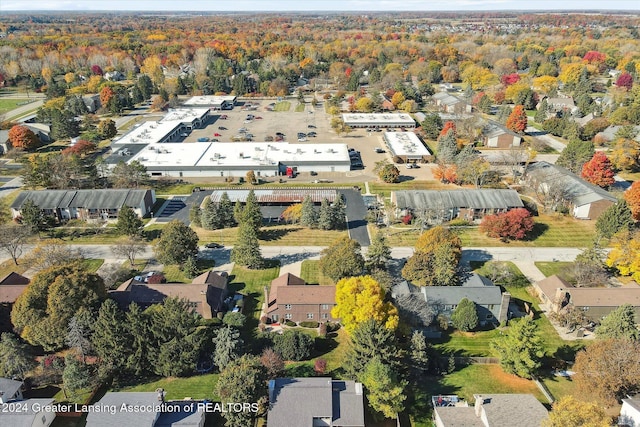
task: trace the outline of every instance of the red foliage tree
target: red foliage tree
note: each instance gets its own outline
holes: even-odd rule
[[[504,213],[485,216],[480,225],[480,230],[485,233],[490,237],[500,238],[503,241],[523,239],[533,228],[534,222],[529,211],[523,208],[517,208]]]
[[[28,127],[21,125],[14,125],[9,131],[8,136],[11,143],[12,147],[17,148],[21,148],[27,150],[31,149],[37,146],[39,142],[38,138],[33,131],[31,131]]]
[[[62,154],[75,154],[79,156],[85,155],[90,153],[96,149],[96,145],[90,141],[82,140],[78,140],[74,145],[67,148],[62,151]]]
[[[528,119],[525,111],[523,105],[516,105],[506,121],[506,126],[508,129],[518,133],[523,133],[526,128],[528,123]]]
[[[443,137],[447,135],[448,131],[452,130],[455,137],[456,133],[456,127],[455,122],[451,121],[447,121],[444,125],[444,126],[440,133],[439,137]]]
[[[327,364],[326,360],[320,358],[316,360],[314,364],[314,370],[316,374],[316,375],[321,376],[325,374]]]
[[[600,63],[604,62],[606,58],[606,54],[596,51],[589,51],[584,54],[583,60],[590,63]]]
[[[591,160],[590,160],[583,165],[582,172],[582,176],[586,181],[604,188],[608,187],[615,182],[613,168],[611,162],[603,152],[599,151],[594,154]]]
[[[624,194],[624,198],[632,212],[633,216],[636,221],[640,221],[640,181],[635,181],[631,186]]]
[[[633,76],[626,72],[620,75],[617,79],[615,83],[617,87],[621,87],[627,90],[631,89],[633,85]]]
[[[102,68],[98,65],[93,65],[91,68],[91,70],[94,75],[98,75],[102,76],[104,74]]]
[[[479,92],[473,96],[472,101],[472,105],[477,106],[480,102],[482,98],[485,94],[485,92]]]
[[[165,283],[166,281],[165,277],[163,274],[159,273],[155,273],[147,278],[147,283],[152,284],[158,284]]]
[[[506,74],[501,77],[501,82],[504,86],[508,86],[517,83],[520,79],[520,75],[517,73],[513,73],[509,74]]]
[[[499,105],[503,103],[505,100],[505,91],[499,91],[495,93],[494,98],[495,103]]]

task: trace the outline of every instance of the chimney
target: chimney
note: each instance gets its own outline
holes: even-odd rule
[[[208,284],[205,289],[200,291],[202,307],[202,314],[203,318],[207,319],[211,319],[213,315],[213,310],[210,304],[209,304],[207,296],[209,288]]]
[[[274,379],[270,380],[269,379],[268,387],[268,391],[269,403],[271,406],[274,402],[275,396],[275,390],[276,380]]]
[[[165,391],[163,388],[160,388],[156,389],[157,396],[157,400],[160,402],[164,403],[165,399],[166,392]]]

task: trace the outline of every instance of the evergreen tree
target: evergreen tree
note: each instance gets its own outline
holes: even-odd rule
[[[499,123],[505,124],[507,120],[511,114],[512,110],[510,106],[506,105],[503,105],[499,107],[498,112],[496,117],[496,121],[501,122]]]
[[[241,220],[237,221],[239,223],[244,223],[250,226],[254,229],[256,233],[259,231],[262,224],[262,215],[258,201],[254,191],[250,190],[247,196],[246,202],[242,210]]]
[[[192,278],[196,277],[199,273],[200,272],[197,265],[196,258],[193,256],[189,256],[185,262],[182,268],[182,270],[184,273],[188,278]]]
[[[345,277],[361,275],[364,265],[364,259],[360,252],[361,247],[358,242],[347,237],[343,237],[333,242],[330,246],[321,251],[321,257],[319,263],[319,267],[323,274],[335,281]]]
[[[13,334],[5,331],[0,337],[0,376],[8,378],[17,378],[23,381],[27,376],[28,372],[35,368],[37,364],[27,344],[20,341],[20,339]]]
[[[346,212],[346,206],[342,195],[338,194],[338,196],[335,201],[332,207],[331,214],[332,229],[337,230],[343,228],[345,224]]]
[[[273,347],[274,351],[281,355],[284,360],[293,361],[300,361],[309,358],[314,344],[314,340],[310,336],[299,330],[288,330],[281,334],[275,335],[273,339],[274,346]]]
[[[220,200],[218,204],[218,214],[222,221],[223,228],[229,228],[233,227],[237,224],[234,219],[234,207],[229,198],[227,192],[223,192],[221,196]]]
[[[629,304],[623,304],[604,317],[600,324],[595,330],[596,335],[598,339],[622,339],[639,340],[639,333],[636,324],[636,317],[634,307]]]
[[[411,366],[413,377],[416,382],[419,382],[420,378],[429,370],[429,346],[422,331],[417,330],[412,333],[410,345],[410,350],[409,357],[410,361],[409,366]]]
[[[578,175],[581,173],[583,165],[593,157],[595,151],[593,143],[590,141],[581,141],[578,139],[574,139],[569,142],[558,158],[556,164],[565,168]]]
[[[542,123],[547,119],[548,105],[547,99],[546,98],[541,101],[537,110],[534,116],[534,121],[537,123]]]
[[[256,356],[245,355],[228,365],[220,374],[216,387],[216,394],[220,397],[222,404],[242,402],[255,402],[259,404],[264,404],[266,399],[267,394],[266,369],[260,364],[260,360]],[[244,427],[252,425],[257,415],[248,409],[241,411],[226,411],[222,413],[226,421],[225,426],[230,427]]]
[[[450,129],[446,134],[438,139],[437,152],[438,161],[448,164],[450,164],[454,162],[457,151],[457,143],[454,131]]]
[[[233,218],[235,223],[239,224],[242,220],[243,208],[242,204],[239,199],[236,201],[234,205],[233,212]]]
[[[312,228],[316,228],[318,220],[313,201],[308,194],[303,200],[302,205],[300,221],[300,224],[306,227]]]
[[[264,263],[261,253],[256,231],[254,227],[251,223],[242,221],[239,227],[237,240],[231,252],[231,260],[237,264],[243,266],[250,268],[260,268]]]
[[[118,214],[118,218],[117,222],[116,227],[119,233],[125,235],[133,237],[140,236],[142,232],[143,222],[138,216],[132,208],[125,205],[120,210]]]
[[[189,214],[191,223],[194,226],[198,227],[202,227],[202,211],[200,207],[196,204],[194,204],[191,208]]]
[[[443,123],[440,115],[436,113],[426,114],[425,119],[421,124],[421,126],[427,138],[433,140],[437,139],[443,127]]]
[[[374,356],[372,359],[368,361],[362,374],[359,379],[367,390],[367,400],[370,407],[374,412],[374,418],[381,420],[385,418],[389,418],[396,419],[399,413],[404,410],[404,402],[407,398],[404,394],[404,389],[408,384],[404,381],[400,380],[398,374],[378,356]]]
[[[523,378],[530,378],[541,367],[541,359],[544,354],[543,343],[541,337],[539,336],[537,324],[529,317],[525,317],[519,320],[512,321],[510,326],[503,335],[493,340],[490,345],[500,358],[500,364],[505,372],[517,375]]]
[[[71,348],[75,349],[82,358],[83,362],[85,361],[87,355],[91,349],[91,325],[94,320],[89,311],[80,309],[71,319],[69,323],[66,343]]]
[[[318,217],[318,222],[317,224],[319,229],[324,230],[328,230],[332,229],[333,224],[332,223],[332,208],[326,198],[324,198],[321,203],[320,210]]]
[[[635,222],[632,213],[625,199],[623,199],[612,205],[603,212],[596,220],[596,228],[598,235],[607,239],[612,237],[617,233],[624,230],[632,231]]]
[[[178,220],[175,220],[168,223],[162,231],[160,238],[154,249],[157,259],[164,264],[172,264],[183,265],[186,260],[191,256],[195,257],[198,253],[198,236],[193,230]]]
[[[22,224],[30,229],[31,233],[38,233],[42,228],[44,221],[44,217],[40,208],[31,200],[27,200],[23,205],[21,210]]]
[[[116,302],[111,299],[107,299],[100,308],[96,320],[92,326],[93,332],[91,337],[92,345],[96,354],[100,359],[100,365],[108,372],[116,373],[121,364],[126,361],[130,353],[131,341],[124,315],[118,307]]]
[[[359,323],[350,335],[350,345],[344,359],[344,368],[346,377],[350,379],[357,380],[364,371],[368,361],[377,355],[395,370],[399,367],[399,352],[393,331],[372,319]]]
[[[478,326],[478,316],[476,306],[474,302],[464,297],[458,304],[451,316],[451,319],[454,327],[459,330],[465,332],[472,330]]]
[[[217,368],[221,371],[225,369],[229,364],[240,356],[242,341],[238,330],[229,326],[225,327],[219,328],[215,334],[214,338],[215,348],[213,360]]]
[[[63,373],[63,378],[64,388],[69,391],[74,395],[80,390],[89,386],[90,382],[90,376],[89,367],[84,363],[76,358],[74,354],[68,353],[65,358],[65,367]]]
[[[391,258],[391,249],[387,244],[385,235],[379,230],[375,235],[373,240],[367,251],[365,262],[365,266],[369,272],[377,269],[386,270],[388,262]]]
[[[151,366],[149,360],[149,354],[152,350],[150,324],[150,319],[148,314],[143,311],[137,303],[131,303],[125,315],[125,321],[130,337],[130,342],[129,353],[124,366],[128,371],[138,376],[151,372]]]
[[[202,227],[209,230],[215,229],[216,206],[210,198],[211,197],[206,197],[204,201],[203,206],[201,210],[201,219]]]

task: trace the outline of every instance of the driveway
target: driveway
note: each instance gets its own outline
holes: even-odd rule
[[[156,222],[164,223],[176,220],[182,221],[185,225],[189,225],[191,221],[189,215],[192,205],[200,205],[204,199],[210,192],[201,191],[192,193],[191,195],[173,196],[165,203],[162,210],[156,216]]]
[[[365,219],[367,212],[361,193],[355,190],[338,190],[339,194],[343,195],[346,203],[346,216],[347,226],[350,238],[359,242],[361,246],[370,246],[370,239],[367,226],[367,223]]]
[[[533,127],[530,126],[525,129],[526,134],[538,139],[542,141],[547,145],[559,152],[561,152],[565,149],[566,145],[559,141],[545,131],[541,131]]]

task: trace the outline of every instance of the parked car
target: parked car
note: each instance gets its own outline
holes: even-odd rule
[[[351,166],[353,167],[351,168],[361,168],[363,167],[363,163],[359,161],[355,162],[352,162]]]
[[[214,136],[216,137],[220,137],[223,136],[219,133],[214,133]]]
[[[308,135],[306,136],[311,137],[316,137],[317,135],[317,133],[313,131],[306,134]]]
[[[375,152],[378,153],[385,153],[385,150],[381,148],[377,147],[379,148],[375,148]]]
[[[180,136],[181,137],[185,138],[189,136],[187,133],[181,133]]]
[[[420,167],[416,164],[412,163],[407,163],[406,166],[407,169],[419,168]]]
[[[315,129],[316,127],[315,125],[311,124],[310,123],[307,127],[310,129]]]
[[[221,120],[225,120],[229,118],[228,117],[227,115],[221,115],[220,118]]]
[[[210,138],[206,137],[202,137],[197,139],[198,142],[209,142],[210,140]]]
[[[283,136],[283,137],[286,135],[280,132],[276,132],[275,135],[278,136]]]
[[[256,116],[258,117],[254,117],[254,119],[259,120],[263,119],[262,118],[261,116]]]
[[[224,247],[224,246],[218,243],[214,242],[209,242],[211,243],[204,244],[205,248],[212,249],[219,249]]]
[[[316,176],[317,174],[318,173],[314,171],[310,171],[310,175],[312,176]]]
[[[227,130],[227,128],[222,126],[219,126],[218,129],[221,130]]]

